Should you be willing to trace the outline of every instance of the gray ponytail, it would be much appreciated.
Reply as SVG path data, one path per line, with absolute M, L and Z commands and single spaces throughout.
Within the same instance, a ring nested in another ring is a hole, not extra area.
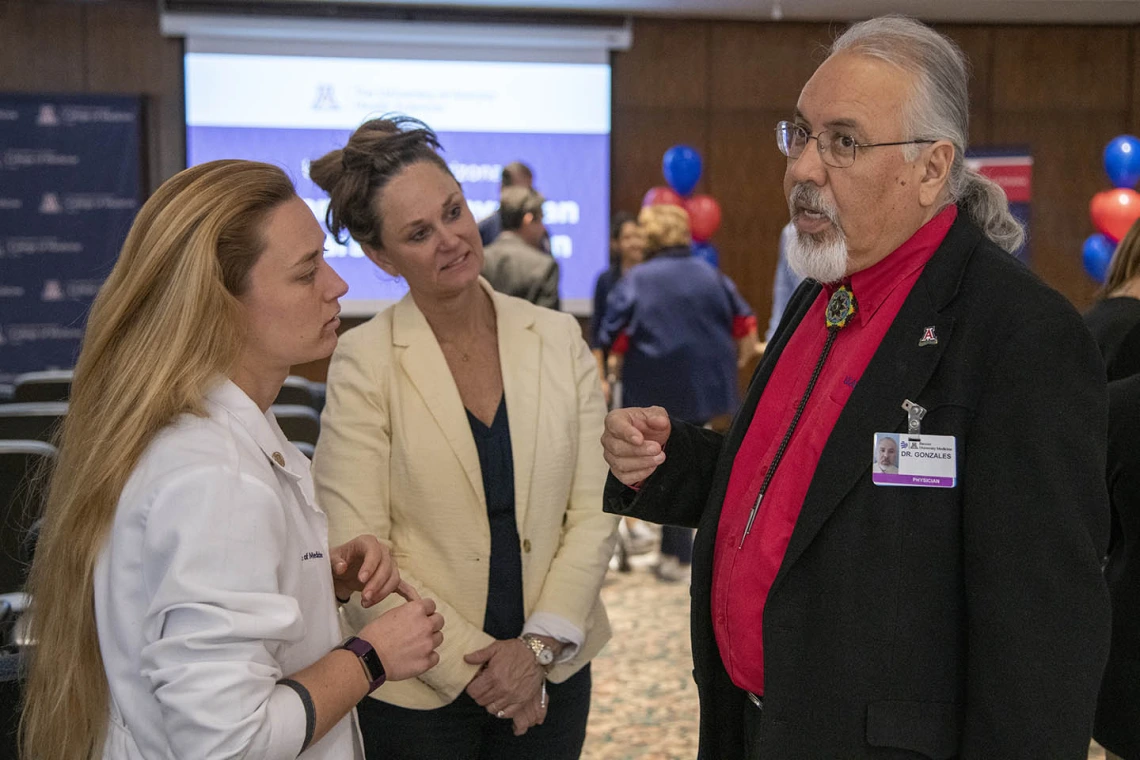
M 830 53 L 851 52 L 880 59 L 899 67 L 914 76 L 914 90 L 905 115 L 906 139 L 924 139 L 947 140 L 953 144 L 955 152 L 946 188 L 945 204 L 958 203 L 961 209 L 992 241 L 1009 252 L 1016 250 L 1026 237 L 1021 224 L 1009 211 L 1006 195 L 995 183 L 967 167 L 964 159 L 968 132 L 968 66 L 965 56 L 952 41 L 917 21 L 904 16 L 888 15 L 851 25 L 833 44 Z M 920 146 L 908 146 L 906 155 L 910 161 L 917 156 Z

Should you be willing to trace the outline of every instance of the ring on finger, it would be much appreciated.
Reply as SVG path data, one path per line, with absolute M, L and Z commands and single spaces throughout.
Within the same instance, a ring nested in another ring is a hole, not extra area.
M 496 717 L 500 719 L 504 718 L 505 714 L 506 713 L 502 710 L 498 710 L 496 714 Z

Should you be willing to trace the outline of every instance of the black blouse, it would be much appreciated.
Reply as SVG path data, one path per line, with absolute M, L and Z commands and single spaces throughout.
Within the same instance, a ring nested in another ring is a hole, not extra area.
M 491 547 L 488 592 L 483 631 L 497 639 L 508 639 L 520 636 L 525 620 L 520 546 L 515 513 L 515 495 L 512 451 L 505 397 L 501 401 L 492 424 L 488 427 L 468 410 L 467 414 L 479 457 L 491 535 Z

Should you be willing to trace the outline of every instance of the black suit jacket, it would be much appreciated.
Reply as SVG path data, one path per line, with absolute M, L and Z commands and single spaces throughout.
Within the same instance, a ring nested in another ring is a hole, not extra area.
M 766 760 L 952 757 L 974 760 L 1085 758 L 1109 634 L 1109 602 L 1100 566 L 1108 538 L 1108 504 L 1104 480 L 1106 413 L 1104 369 L 1095 345 L 1072 306 L 990 241 L 961 213 L 915 285 L 846 404 L 822 453 L 780 569 L 769 592 L 764 613 L 765 699 L 757 756 Z M 743 693 L 731 683 L 719 656 L 710 611 L 714 542 L 732 463 L 772 370 L 821 286 L 810 281 L 798 288 L 752 382 L 745 402 L 726 437 L 674 421 L 665 463 L 635 493 L 611 477 L 606 490 L 607 511 L 697 528 L 692 578 L 692 642 L 701 710 L 700 758 L 711 760 L 744 758 Z M 922 432 L 957 437 L 958 485 L 952 489 L 877 487 L 870 481 L 873 433 L 906 430 L 906 398 L 927 408 Z M 934 326 L 938 344 L 918 346 L 925 327 Z
M 1101 689 L 1096 717 L 1094 736 L 1105 748 L 1126 759 L 1140 758 L 1140 449 L 1137 445 L 1137 430 L 1140 425 L 1140 374 L 1109 384 L 1110 404 L 1108 447 L 1108 483 L 1113 515 L 1113 528 L 1106 574 L 1112 600 L 1113 626 L 1111 650 Z

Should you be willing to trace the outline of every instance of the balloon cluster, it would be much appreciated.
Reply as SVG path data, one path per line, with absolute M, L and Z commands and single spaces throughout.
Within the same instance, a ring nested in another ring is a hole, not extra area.
M 714 198 L 705 194 L 691 194 L 702 172 L 702 161 L 698 151 L 686 145 L 675 145 L 664 152 L 662 164 L 663 174 L 668 186 L 653 187 L 644 196 L 642 205 L 674 205 L 682 208 L 688 213 L 694 255 L 704 259 L 715 267 L 718 263 L 718 251 L 709 241 L 720 226 L 722 216 L 720 206 Z
M 1140 180 L 1140 139 L 1130 135 L 1120 135 L 1108 143 L 1104 155 L 1104 167 L 1115 189 L 1099 192 L 1093 197 L 1090 204 L 1090 215 L 1093 223 L 1099 232 L 1087 238 L 1083 244 L 1082 259 L 1086 272 L 1099 282 L 1103 282 L 1116 245 L 1140 216 L 1140 194 L 1133 189 Z

